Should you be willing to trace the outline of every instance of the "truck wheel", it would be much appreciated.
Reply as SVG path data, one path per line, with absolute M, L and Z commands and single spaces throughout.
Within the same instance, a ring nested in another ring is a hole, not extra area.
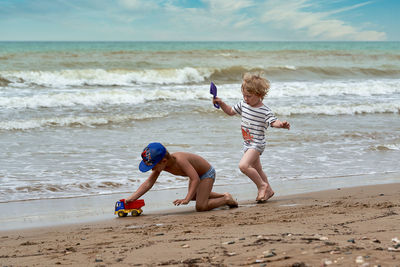
M 138 210 L 132 210 L 131 215 L 134 216 L 138 216 L 142 213 Z
M 118 213 L 118 217 L 126 217 L 127 215 L 128 214 L 122 211 L 119 211 Z

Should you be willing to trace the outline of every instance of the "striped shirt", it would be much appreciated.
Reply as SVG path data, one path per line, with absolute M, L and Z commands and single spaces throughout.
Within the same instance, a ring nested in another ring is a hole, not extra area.
M 242 100 L 234 106 L 233 110 L 242 117 L 241 124 L 242 133 L 245 145 L 252 145 L 264 147 L 266 143 L 265 138 L 265 132 L 272 122 L 276 121 L 277 119 L 272 112 L 271 109 L 264 104 L 260 107 L 252 107 L 246 103 Z

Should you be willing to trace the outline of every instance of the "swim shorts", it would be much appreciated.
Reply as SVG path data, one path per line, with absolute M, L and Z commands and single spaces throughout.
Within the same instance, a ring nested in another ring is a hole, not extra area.
M 258 145 L 254 144 L 248 144 L 244 143 L 243 148 L 243 153 L 244 153 L 249 149 L 253 149 L 257 150 L 260 154 L 260 156 L 263 152 L 265 148 L 265 146 Z
M 216 173 L 215 169 L 211 166 L 209 170 L 200 177 L 200 180 L 202 180 L 206 178 L 211 178 L 215 180 Z

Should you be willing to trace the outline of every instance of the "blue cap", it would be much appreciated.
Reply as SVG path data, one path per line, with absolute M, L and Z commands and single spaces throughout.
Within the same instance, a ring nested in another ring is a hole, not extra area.
M 144 159 L 140 162 L 139 166 L 139 170 L 142 172 L 146 172 L 153 168 L 153 167 L 163 159 L 166 153 L 166 148 L 160 143 L 150 143 L 143 151 L 141 155 L 142 159 Z

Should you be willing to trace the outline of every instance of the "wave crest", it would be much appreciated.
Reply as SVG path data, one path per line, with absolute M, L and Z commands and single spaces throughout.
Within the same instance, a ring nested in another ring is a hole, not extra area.
M 364 114 L 387 113 L 396 113 L 400 114 L 400 102 L 395 102 L 393 103 L 387 103 L 365 104 L 359 104 L 331 105 L 326 105 L 304 106 L 276 107 L 274 110 L 276 114 L 289 116 L 292 115 L 313 114 L 320 115 L 327 115 L 331 116 L 338 115 L 351 115 Z
M 4 86 L 4 87 L 8 85 L 8 84 L 12 82 L 0 76 L 0 86 Z
M 82 116 L 58 117 L 43 118 L 24 120 L 16 120 L 4 121 L 0 122 L 0 130 L 10 131 L 17 130 L 28 130 L 37 128 L 50 127 L 76 127 L 83 126 L 90 127 L 106 125 L 111 124 L 117 124 L 135 121 L 166 117 L 169 113 L 163 113 L 153 113 L 150 115 L 140 114 L 142 115 L 120 115 L 97 117 Z
M 251 72 L 260 73 L 272 80 L 306 80 L 335 79 L 346 78 L 357 79 L 378 77 L 383 78 L 398 78 L 400 75 L 400 69 L 390 65 L 373 68 L 348 67 L 291 66 L 287 65 L 263 67 L 264 66 L 253 67 L 238 65 L 224 68 L 206 67 L 189 67 L 169 69 L 142 69 L 138 70 L 118 69 L 109 70 L 101 69 L 72 69 L 52 71 L 0 71 L 0 86 L 25 87 L 29 86 L 62 88 L 86 86 L 130 86 L 140 84 L 174 85 L 195 84 L 204 84 L 211 80 L 222 83 L 225 82 L 240 82 L 243 74 L 246 72 Z
M 210 75 L 211 71 L 203 68 L 196 69 L 194 68 L 187 67 L 180 69 L 160 69 L 138 70 L 115 70 L 93 69 L 64 70 L 56 71 L 11 71 L 0 72 L 0 86 L 28 87 L 26 86 L 53 87 L 60 88 L 82 86 L 130 86 L 136 84 L 187 84 L 204 82 Z
M 372 147 L 371 149 L 374 150 L 381 151 L 385 151 L 396 150 L 396 151 L 400 150 L 400 144 L 385 144 L 383 145 L 377 145 Z

